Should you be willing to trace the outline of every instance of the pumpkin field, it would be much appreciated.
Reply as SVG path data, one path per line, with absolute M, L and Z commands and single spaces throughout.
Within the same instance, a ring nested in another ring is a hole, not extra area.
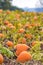
M 43 65 L 43 12 L 38 12 L 40 13 L 34 12 L 26 12 L 22 11 L 24 12 L 17 10 L 13 11 L 9 11 L 9 10 L 4 11 L 0 9 L 0 65 Z

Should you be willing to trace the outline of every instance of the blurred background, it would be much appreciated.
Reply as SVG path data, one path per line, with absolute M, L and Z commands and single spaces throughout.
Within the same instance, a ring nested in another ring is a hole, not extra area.
M 8 10 L 15 10 L 28 11 L 34 11 L 38 12 L 42 11 L 43 13 L 43 0 L 0 0 L 0 9 L 6 10 L 10 9 Z
M 17 7 L 13 5 L 13 0 L 0 0 L 0 9 L 6 10 L 10 9 L 8 10 L 22 10 L 22 9 Z

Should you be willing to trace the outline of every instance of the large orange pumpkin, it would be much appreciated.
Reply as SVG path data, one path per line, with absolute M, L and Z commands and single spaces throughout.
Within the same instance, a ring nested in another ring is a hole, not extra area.
M 32 58 L 31 54 L 26 51 L 22 51 L 24 52 L 21 52 L 19 56 L 17 58 L 17 62 L 19 62 L 23 63 L 27 61 L 30 61 Z
M 17 44 L 16 49 L 16 55 L 18 56 L 21 52 L 26 51 L 30 48 L 30 47 L 25 44 Z

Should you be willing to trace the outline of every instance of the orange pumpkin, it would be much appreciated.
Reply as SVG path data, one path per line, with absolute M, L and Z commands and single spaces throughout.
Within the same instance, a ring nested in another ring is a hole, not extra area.
M 16 14 L 16 17 L 19 18 L 20 18 L 20 14 Z
M 9 27 L 13 26 L 10 22 L 7 26 Z
M 37 20 L 38 19 L 37 16 L 34 16 L 34 20 Z
M 30 47 L 25 44 L 17 44 L 16 49 L 16 53 L 17 57 L 21 52 L 28 50 Z
M 0 13 L 4 12 L 2 11 L 4 10 L 0 9 Z
M 32 45 L 33 47 L 36 43 L 34 40 L 32 43 Z
M 4 37 L 4 34 L 0 33 L 0 38 Z
M 24 33 L 25 31 L 26 30 L 22 28 L 17 31 L 20 33 Z
M 19 62 L 23 63 L 27 61 L 30 61 L 32 58 L 31 54 L 26 51 L 22 51 L 24 52 L 21 52 L 19 56 L 17 58 L 17 62 Z
M 25 34 L 25 37 L 31 39 L 32 37 L 32 35 L 30 34 Z
M 3 56 L 2 55 L 1 53 L 0 56 L 0 64 L 2 64 L 4 60 Z
M 25 23 L 25 27 L 30 28 L 32 28 L 31 24 L 27 23 L 26 25 Z
M 10 47 L 13 47 L 13 42 L 9 41 L 7 41 L 6 44 L 7 45 Z
M 16 27 L 12 25 L 10 28 L 12 29 L 16 29 Z
M 19 38 L 18 41 L 19 44 L 20 42 L 24 44 L 26 43 L 26 39 L 24 38 L 20 39 L 22 38 Z
M 24 37 L 22 40 L 22 43 L 26 44 L 24 43 L 26 43 L 26 39 Z
M 27 27 L 28 29 L 29 25 L 28 22 L 27 24 L 26 22 L 25 27 Z
M 32 27 L 36 25 L 34 24 L 33 22 L 31 25 Z
M 30 29 L 33 27 L 30 25 L 27 27 Z
M 9 10 L 5 13 L 10 14 L 12 12 Z
M 7 25 L 9 24 L 9 21 L 4 21 L 4 24 Z

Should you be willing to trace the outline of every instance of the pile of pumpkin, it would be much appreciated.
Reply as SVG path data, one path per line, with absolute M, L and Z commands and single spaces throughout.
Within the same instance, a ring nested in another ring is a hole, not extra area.
M 18 44 L 15 46 L 14 47 L 15 50 L 16 48 L 16 52 L 15 52 L 17 57 L 16 61 L 19 62 L 24 63 L 24 62 L 32 60 L 32 56 L 30 52 L 28 51 L 30 48 L 28 45 L 24 44 Z M 4 62 L 4 58 L 2 54 L 0 54 L 0 64 Z M 12 47 L 13 45 L 14 44 L 10 41 L 9 40 L 6 44 L 10 47 Z M 33 46 L 37 43 L 33 42 L 32 45 Z
M 43 50 L 40 49 L 41 43 L 43 43 L 43 39 L 40 40 L 41 37 L 43 37 L 43 24 L 42 23 L 43 19 L 42 21 L 43 17 L 42 18 L 43 14 L 41 13 L 34 13 L 36 12 L 32 13 L 34 12 L 30 13 L 32 12 L 27 12 L 13 11 L 12 12 L 8 10 L 9 11 L 6 11 L 0 10 L 0 64 L 4 63 L 5 59 L 4 60 L 4 56 L 9 58 L 9 60 L 12 56 L 12 58 L 16 56 L 17 58 L 16 57 L 16 62 L 24 63 L 28 61 L 29 61 L 33 60 L 31 59 L 40 60 L 43 55 Z M 37 55 L 38 52 L 39 55 Z M 43 44 L 42 45 L 43 47 Z

